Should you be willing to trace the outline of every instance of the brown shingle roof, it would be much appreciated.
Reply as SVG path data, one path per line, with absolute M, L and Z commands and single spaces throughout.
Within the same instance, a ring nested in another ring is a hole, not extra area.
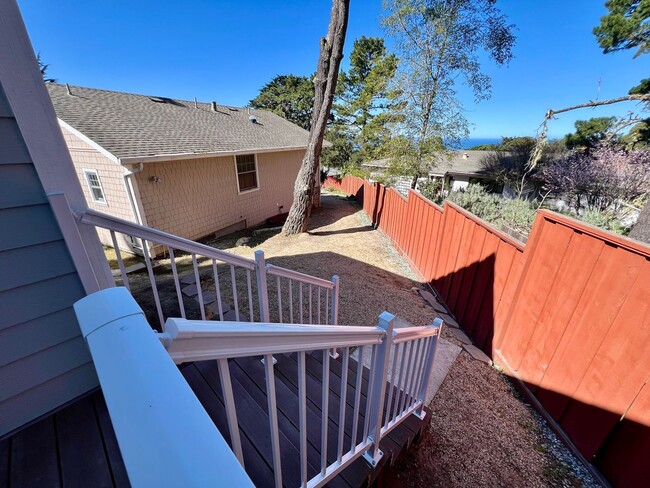
M 266 111 L 240 108 L 217 105 L 217 111 L 212 111 L 210 103 L 199 103 L 195 109 L 194 102 L 80 87 L 70 86 L 72 95 L 68 94 L 65 84 L 46 84 L 58 117 L 118 158 L 127 158 L 181 154 L 205 154 L 276 150 L 284 148 L 306 148 L 308 137 L 307 131 L 276 115 Z M 258 123 L 251 123 L 248 115 L 254 115 Z

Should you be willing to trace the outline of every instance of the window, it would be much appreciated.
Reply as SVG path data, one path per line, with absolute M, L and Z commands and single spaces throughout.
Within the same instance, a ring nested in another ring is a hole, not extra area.
M 236 155 L 236 166 L 238 181 L 238 189 L 240 193 L 253 190 L 258 188 L 257 167 L 256 158 L 254 154 L 247 155 Z
M 88 185 L 91 196 L 93 202 L 97 203 L 106 204 L 106 200 L 104 194 L 100 179 L 96 170 L 83 170 L 85 175 L 86 181 Z

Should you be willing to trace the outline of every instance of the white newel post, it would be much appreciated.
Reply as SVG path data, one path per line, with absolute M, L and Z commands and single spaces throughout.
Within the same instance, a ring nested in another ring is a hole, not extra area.
M 333 285 L 332 292 L 331 313 L 330 317 L 331 325 L 338 325 L 339 301 L 339 276 L 335 274 L 332 278 Z
M 384 407 L 384 399 L 386 391 L 386 387 L 387 373 L 393 339 L 393 332 L 395 316 L 387 312 L 383 312 L 379 317 L 379 322 L 378 326 L 387 333 L 383 340 L 378 346 L 371 372 L 371 389 L 368 400 L 371 401 L 370 419 L 368 437 L 373 443 L 371 447 L 363 456 L 372 467 L 376 466 L 383 454 L 379 447 L 381 438 L 382 414 Z M 360 358 L 359 368 L 362 368 L 362 359 Z
M 267 276 L 267 272 L 264 253 L 261 249 L 255 252 L 256 274 L 257 286 L 259 300 L 260 314 L 260 321 L 266 323 L 270 323 L 270 318 L 268 298 Z
M 417 394 L 417 399 L 423 403 L 414 414 L 423 419 L 424 417 L 424 412 L 426 393 L 430 378 L 435 358 L 439 338 L 442 331 L 443 322 L 441 318 L 436 318 L 432 325 L 437 328 L 437 334 L 431 339 L 433 342 L 429 350 L 429 354 L 425 361 L 423 375 L 423 380 L 421 384 L 420 390 Z

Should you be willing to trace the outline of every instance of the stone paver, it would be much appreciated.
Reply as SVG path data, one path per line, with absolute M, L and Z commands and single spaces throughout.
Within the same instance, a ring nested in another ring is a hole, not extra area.
M 215 299 L 215 301 L 206 306 L 206 311 L 208 311 L 212 316 L 214 321 L 215 320 L 219 320 L 219 315 L 218 304 Z M 229 311 L 231 310 L 231 306 L 227 303 L 222 303 L 222 312 L 225 314 Z
M 203 292 L 202 295 L 204 305 L 207 305 L 216 302 L 216 296 L 214 293 L 208 292 Z M 199 302 L 198 292 L 197 295 L 194 299 L 198 302 Z
M 482 362 L 491 366 L 492 365 L 492 361 L 485 353 L 475 346 L 466 344 L 462 348 L 467 351 L 474 359 Z
M 229 310 L 228 312 L 224 313 L 224 321 L 236 321 L 236 317 L 235 312 L 234 310 Z M 248 322 L 249 320 L 248 316 L 240 310 L 239 315 L 239 321 L 242 322 Z
M 194 274 L 189 274 L 180 278 L 180 283 L 185 285 L 194 284 L 196 280 Z
M 197 284 L 192 284 L 182 288 L 182 293 L 185 295 L 189 297 L 193 297 L 197 295 L 198 295 L 198 289 L 196 285 Z
M 450 333 L 454 335 L 461 343 L 466 344 L 473 344 L 471 339 L 460 329 L 455 328 L 451 327 L 453 328 L 449 328 Z

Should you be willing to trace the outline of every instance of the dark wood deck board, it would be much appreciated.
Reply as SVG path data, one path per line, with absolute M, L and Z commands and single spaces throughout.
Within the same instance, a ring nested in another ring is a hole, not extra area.
M 67 487 L 76 487 L 83 488 L 88 486 L 105 487 L 113 487 L 113 482 L 107 457 L 105 452 L 99 424 L 91 397 L 85 397 L 54 415 L 57 434 L 57 440 L 62 486 Z
M 54 417 L 50 416 L 30 426 L 13 436 L 11 440 L 11 472 L 9 486 L 25 488 L 57 487 L 61 486 L 56 441 L 56 435 L 54 421 Z
M 108 458 L 109 464 L 114 485 L 119 488 L 131 487 L 113 427 L 110 420 L 110 416 L 104 398 L 102 394 L 97 394 L 92 397 L 97 415 L 106 454 Z
M 0 487 L 41 487 L 130 486 L 127 474 L 102 393 L 96 392 L 0 442 Z M 264 367 L 256 357 L 229 360 L 246 472 L 258 487 L 274 486 L 273 464 L 267 405 Z M 298 375 L 297 354 L 276 356 L 275 374 L 282 468 L 285 486 L 298 486 L 300 478 L 299 446 Z M 417 437 L 424 423 L 415 416 L 410 416 L 381 441 L 380 447 L 385 453 L 377 468 L 373 469 L 360 457 L 327 484 L 335 488 L 362 488 L 376 481 L 384 465 L 394 462 L 402 451 Z M 204 361 L 180 366 L 181 371 L 226 441 L 231 444 L 217 361 Z M 320 469 L 323 352 L 317 351 L 306 355 L 308 477 L 313 477 Z M 369 376 L 368 368 L 359 368 L 356 361 L 350 359 L 346 394 L 343 453 L 350 449 L 353 419 L 354 393 L 357 370 L 363 375 L 357 441 L 361 441 L 363 435 Z M 328 398 L 328 463 L 335 461 L 338 448 L 338 429 L 341 387 L 341 360 L 330 358 L 330 376 Z
M 242 385 L 237 381 L 232 381 L 233 392 L 236 404 L 238 421 L 241 428 L 251 440 L 269 466 L 273 466 L 272 444 L 267 412 L 264 408 L 259 406 Z M 279 435 L 283 482 L 285 486 L 294 487 L 300 485 L 300 465 L 294 461 L 299 458 L 299 453 L 284 433 L 280 430 Z M 216 361 L 205 361 L 197 364 L 197 367 L 215 390 L 219 375 Z M 270 478 L 263 486 L 273 486 L 273 478 Z
M 198 369 L 195 362 L 180 369 L 188 382 L 226 441 L 230 444 L 230 434 L 228 428 L 225 410 L 222 400 L 207 382 Z M 273 478 L 273 471 L 267 464 L 246 434 L 240 427 L 240 435 L 242 447 L 242 451 L 247 473 L 256 486 L 261 486 L 269 480 Z
M 7 439 L 0 441 L 0 487 L 9 486 L 10 469 L 11 455 L 10 457 L 11 447 L 11 439 L 7 437 Z

